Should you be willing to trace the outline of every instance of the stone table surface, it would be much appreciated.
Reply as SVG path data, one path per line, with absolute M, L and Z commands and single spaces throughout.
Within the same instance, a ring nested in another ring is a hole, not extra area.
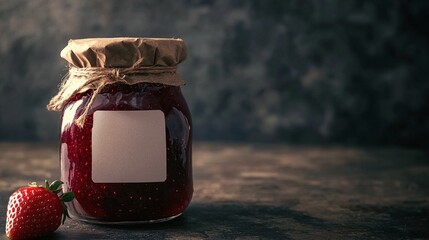
M 184 215 L 172 221 L 160 224 L 133 226 L 114 226 L 92 225 L 70 219 L 53 234 L 43 239 L 429 239 L 429 155 L 427 151 L 390 148 L 331 147 L 216 143 L 195 143 L 194 148 L 194 198 L 189 208 Z M 57 146 L 53 144 L 13 143 L 0 143 L 0 239 L 7 239 L 4 230 L 8 197 L 16 189 L 32 180 L 42 182 L 45 178 L 52 179 L 59 177 L 59 163 Z

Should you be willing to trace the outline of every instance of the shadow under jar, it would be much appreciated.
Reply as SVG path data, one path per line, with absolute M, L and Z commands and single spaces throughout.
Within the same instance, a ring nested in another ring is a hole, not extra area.
M 69 212 L 72 217 L 86 222 L 116 224 L 128 224 L 165 221 L 181 215 L 189 205 L 193 193 L 192 170 L 192 126 L 190 112 L 179 86 L 160 83 L 150 83 L 142 81 L 133 84 L 118 82 L 107 84 L 97 89 L 91 89 L 71 95 L 62 107 L 63 111 L 60 142 L 61 178 L 64 183 L 63 192 L 73 191 L 76 197 L 69 205 Z M 145 55 L 148 47 L 143 45 L 140 55 Z M 185 58 L 176 57 L 177 52 L 172 54 L 178 63 Z M 158 43 L 153 45 L 157 52 L 162 50 Z M 78 119 L 85 115 L 83 124 L 78 124 Z M 156 66 L 158 54 L 152 64 Z M 119 74 L 119 79 L 125 78 Z

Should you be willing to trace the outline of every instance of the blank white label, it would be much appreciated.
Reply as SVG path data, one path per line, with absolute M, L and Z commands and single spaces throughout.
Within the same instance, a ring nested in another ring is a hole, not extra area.
M 92 180 L 96 183 L 121 183 L 164 182 L 167 176 L 165 118 L 163 112 L 159 110 L 146 110 L 142 111 L 96 111 L 93 118 L 92 141 Z

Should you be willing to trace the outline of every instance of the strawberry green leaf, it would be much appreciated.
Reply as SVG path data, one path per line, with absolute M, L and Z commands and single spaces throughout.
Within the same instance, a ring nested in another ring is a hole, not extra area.
M 49 188 L 49 184 L 48 180 L 45 180 L 45 188 L 49 189 L 47 188 Z
M 67 217 L 66 218 L 66 214 L 63 214 L 62 217 L 62 224 L 64 224 Z
M 56 191 L 58 188 L 59 187 L 63 184 L 63 182 L 58 180 L 56 180 L 50 184 L 49 189 L 51 191 Z
M 68 213 L 67 207 L 63 201 L 62 203 L 62 207 L 63 211 L 62 218 L 62 224 L 64 224 L 64 223 L 66 219 L 66 218 L 70 218 L 70 217 Z
M 68 192 L 64 194 L 59 198 L 64 202 L 69 202 L 73 200 L 74 196 L 73 192 Z

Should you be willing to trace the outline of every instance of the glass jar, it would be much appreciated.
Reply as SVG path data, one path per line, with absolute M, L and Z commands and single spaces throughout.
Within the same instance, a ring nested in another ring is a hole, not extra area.
M 70 217 L 89 222 L 99 223 L 122 224 L 166 221 L 182 214 L 190 203 L 193 192 L 192 169 L 192 126 L 190 112 L 181 91 L 180 86 L 142 80 L 131 84 L 127 82 L 114 81 L 99 88 L 78 91 L 70 96 L 62 107 L 63 111 L 60 142 L 61 178 L 64 183 L 63 190 L 74 192 L 75 198 L 69 205 Z M 157 57 L 170 54 L 179 62 L 183 60 L 177 57 L 177 52 L 162 52 L 162 39 L 148 39 L 153 46 L 159 52 L 151 66 L 145 65 L 143 69 L 157 68 Z M 150 54 L 145 45 L 138 53 L 143 56 Z M 80 125 L 76 121 L 85 113 L 84 123 Z M 117 74 L 118 79 L 125 79 L 125 74 Z M 114 54 L 124 54 L 116 50 Z M 149 74 L 145 72 L 141 79 Z M 132 60 L 126 67 L 136 61 Z M 121 55 L 115 57 L 121 60 Z

